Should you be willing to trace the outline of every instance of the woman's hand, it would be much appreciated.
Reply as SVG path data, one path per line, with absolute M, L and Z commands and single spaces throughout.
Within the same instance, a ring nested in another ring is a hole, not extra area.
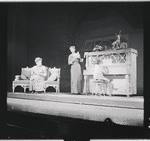
M 41 73 L 40 71 L 38 75 L 41 76 L 45 77 L 47 74 L 42 71 Z
M 31 75 L 33 76 L 38 74 L 34 72 L 33 72 L 32 73 Z
M 73 63 L 76 58 L 73 56 L 69 58 L 69 64 L 68 62 L 69 65 L 73 64 Z
M 81 61 L 79 62 L 83 62 L 83 58 L 79 60 Z

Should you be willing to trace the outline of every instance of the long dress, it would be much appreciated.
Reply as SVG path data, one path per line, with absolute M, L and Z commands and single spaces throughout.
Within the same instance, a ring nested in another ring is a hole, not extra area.
M 93 72 L 94 72 L 93 76 L 94 80 L 98 81 L 102 81 L 106 83 L 103 83 L 103 88 L 106 95 L 107 91 L 107 85 L 110 80 L 103 75 L 103 70 L 104 68 L 98 64 L 95 64 Z M 100 91 L 101 87 L 97 90 Z
M 82 80 L 82 76 L 81 67 L 79 63 L 80 59 L 81 58 L 75 58 L 77 57 L 73 54 L 70 54 L 68 58 L 68 64 L 71 64 L 71 93 L 73 93 L 77 94 L 82 92 L 81 88 L 82 82 L 81 84 Z M 75 61 L 72 61 L 73 60 Z
M 102 67 L 100 65 L 96 64 L 95 64 L 94 69 L 93 73 L 94 71 L 93 77 L 95 80 L 103 78 Z
M 40 91 L 44 91 L 44 85 L 45 85 L 44 81 L 46 77 L 45 77 L 47 74 L 46 67 L 42 65 L 42 66 L 39 67 L 37 66 L 32 67 L 31 71 L 30 86 L 29 88 L 31 92 L 31 90 Z

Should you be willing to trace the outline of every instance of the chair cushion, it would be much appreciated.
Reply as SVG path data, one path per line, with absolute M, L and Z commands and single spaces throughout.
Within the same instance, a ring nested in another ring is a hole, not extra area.
M 60 73 L 60 69 L 54 68 L 49 68 L 49 71 L 51 75 L 50 76 L 47 80 L 48 81 L 54 81 L 58 78 Z
M 52 74 L 47 80 L 48 81 L 55 81 L 57 78 L 58 74 L 54 74 L 56 73 Z
M 21 79 L 25 80 L 29 80 L 31 76 L 31 68 L 22 68 L 21 73 Z

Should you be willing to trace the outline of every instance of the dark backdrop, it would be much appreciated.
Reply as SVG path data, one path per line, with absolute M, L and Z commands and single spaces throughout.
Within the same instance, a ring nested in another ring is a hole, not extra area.
M 49 67 L 61 67 L 61 92 L 70 91 L 70 74 L 69 70 L 70 68 L 67 64 L 67 58 L 69 54 L 69 45 L 76 45 L 77 51 L 78 49 L 83 57 L 84 51 L 84 45 L 86 40 L 91 39 L 112 36 L 121 29 L 123 34 L 129 34 L 129 47 L 133 48 L 138 50 L 137 69 L 137 74 L 138 92 L 142 93 L 143 89 L 143 23 L 143 2 L 126 3 L 128 2 L 112 3 L 106 3 L 102 2 L 96 3 L 92 2 L 80 3 L 67 2 L 61 3 L 54 3 L 50 2 L 48 3 L 7 3 L 7 14 L 8 12 L 7 21 L 7 69 L 7 91 L 12 91 L 12 82 L 15 76 L 16 75 L 21 73 L 21 68 L 26 67 L 32 67 L 34 64 L 34 59 L 38 56 L 43 58 L 43 64 Z M 84 69 L 84 64 L 82 64 L 82 69 Z

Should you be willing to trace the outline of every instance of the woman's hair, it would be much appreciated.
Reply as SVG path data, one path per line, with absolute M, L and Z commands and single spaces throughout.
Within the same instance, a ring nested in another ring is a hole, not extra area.
M 96 59 L 96 60 L 95 64 L 99 64 L 100 63 L 100 59 Z
M 70 46 L 70 50 L 71 48 L 75 49 L 75 46 Z
M 36 58 L 35 59 L 35 63 L 36 63 L 41 60 L 43 59 L 39 57 L 38 57 Z

